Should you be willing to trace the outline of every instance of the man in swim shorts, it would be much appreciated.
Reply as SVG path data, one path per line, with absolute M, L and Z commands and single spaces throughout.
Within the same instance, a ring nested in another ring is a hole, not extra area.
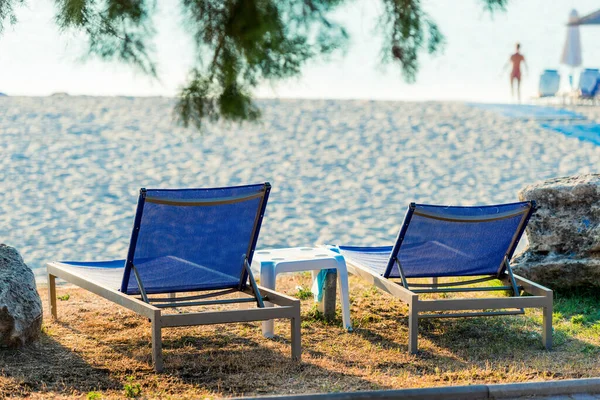
M 518 42 L 516 45 L 516 52 L 510 56 L 510 58 L 505 67 L 512 63 L 512 69 L 510 74 L 510 78 L 511 94 L 514 98 L 514 81 L 517 80 L 517 95 L 519 103 L 521 99 L 520 92 L 521 74 L 521 70 L 520 66 L 522 62 L 527 70 L 527 67 L 524 56 L 520 52 L 520 45 Z

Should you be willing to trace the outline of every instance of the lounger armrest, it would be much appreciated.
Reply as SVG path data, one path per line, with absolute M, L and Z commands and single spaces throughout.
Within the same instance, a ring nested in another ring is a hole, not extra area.
M 528 293 L 539 296 L 548 296 L 552 297 L 553 293 L 552 290 L 534 282 L 515 274 L 513 275 L 518 286 L 522 286 L 524 290 Z
M 132 296 L 125 294 L 114 289 L 102 286 L 73 271 L 62 268 L 60 263 L 51 262 L 46 264 L 48 274 L 64 280 L 98 295 L 108 300 L 120 305 L 148 318 L 154 318 L 156 312 L 160 312 L 160 309 L 150 304 L 144 302 Z
M 259 290 L 262 296 L 268 298 L 271 302 L 282 305 L 291 305 L 298 304 L 301 302 L 297 299 L 292 297 L 265 287 L 258 285 Z
M 398 284 L 386 278 L 359 264 L 354 263 L 350 260 L 346 260 L 346 265 L 349 273 L 360 277 L 369 283 L 386 292 L 400 299 L 408 304 L 414 303 L 418 301 L 418 295 Z

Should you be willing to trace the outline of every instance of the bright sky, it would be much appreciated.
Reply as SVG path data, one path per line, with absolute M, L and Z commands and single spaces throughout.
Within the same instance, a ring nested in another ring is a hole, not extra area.
M 524 77 L 524 96 L 534 94 L 542 69 L 559 67 L 559 61 L 566 34 L 565 24 L 571 9 L 576 8 L 581 16 L 600 8 L 599 0 L 512 0 L 506 13 L 496 13 L 493 17 L 483 10 L 481 0 L 423 0 L 424 7 L 438 23 L 447 40 L 444 52 L 433 57 L 425 56 L 421 58 L 421 69 L 415 84 L 405 84 L 398 70 L 391 66 L 384 68 L 379 67 L 381 37 L 373 30 L 382 7 L 378 0 L 354 0 L 336 12 L 335 18 L 345 24 L 352 37 L 347 54 L 326 62 L 318 61 L 306 66 L 301 78 L 265 85 L 255 92 L 260 97 L 341 98 L 418 100 L 458 100 L 509 101 L 508 71 L 502 72 L 502 67 L 514 49 L 515 42 L 520 42 L 529 67 L 529 74 Z M 28 6 L 19 11 L 19 24 L 7 28 L 0 40 L 0 91 L 12 95 L 46 95 L 56 92 L 93 95 L 128 95 L 135 96 L 158 95 L 173 96 L 185 81 L 194 56 L 190 40 L 181 27 L 177 7 L 165 7 L 174 0 L 159 1 L 156 44 L 160 81 L 156 82 L 136 72 L 130 66 L 93 60 L 81 61 L 86 49 L 85 39 L 71 34 L 61 34 L 53 22 L 54 8 L 52 0 L 30 0 Z M 600 67 L 600 44 L 597 40 L 600 27 L 581 27 L 584 67 Z M 566 83 L 569 69 L 560 69 Z

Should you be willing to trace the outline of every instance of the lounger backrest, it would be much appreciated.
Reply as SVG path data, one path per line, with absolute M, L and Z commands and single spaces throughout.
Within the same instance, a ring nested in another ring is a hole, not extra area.
M 265 184 L 223 188 L 170 190 L 152 189 L 141 189 L 121 291 L 134 295 L 140 292 L 133 268 L 135 266 L 146 293 L 164 293 L 244 287 L 247 280 L 243 257 L 247 257 L 251 263 L 271 185 Z
M 502 273 L 505 267 L 504 259 L 510 260 L 534 207 L 532 202 L 518 203 L 476 207 L 459 207 L 411 204 L 407 212 L 405 220 L 393 250 L 384 277 L 400 277 L 398 265 L 395 261 L 397 255 L 405 277 L 431 277 L 493 275 Z

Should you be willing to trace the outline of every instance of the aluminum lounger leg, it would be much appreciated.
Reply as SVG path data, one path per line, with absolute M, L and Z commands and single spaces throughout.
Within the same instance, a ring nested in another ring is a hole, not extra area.
M 411 354 L 416 354 L 418 351 L 418 316 L 417 303 L 418 302 L 414 301 L 409 304 L 409 308 L 408 325 L 409 335 L 408 352 Z
M 50 274 L 48 274 L 48 292 L 50 308 L 51 314 L 54 319 L 57 319 L 57 302 L 55 276 Z
M 553 303 L 553 291 L 536 283 L 517 275 L 512 274 L 518 285 L 522 286 L 525 292 L 533 295 L 546 297 L 546 306 L 542 307 L 543 321 L 542 341 L 547 350 L 552 348 L 552 325 Z M 505 277 L 503 281 L 508 281 Z
M 156 310 L 153 317 L 151 321 L 152 325 L 152 358 L 154 366 L 156 372 L 162 372 L 163 368 L 162 350 L 161 317 L 161 310 Z
M 545 347 L 548 351 L 552 348 L 553 340 L 552 333 L 553 335 L 552 324 L 553 309 L 552 300 L 552 294 L 550 294 L 549 306 L 543 307 L 543 325 L 542 340 Z
M 301 326 L 300 309 L 300 305 L 296 304 L 294 315 L 291 319 L 291 345 L 292 359 L 296 361 L 301 361 Z

